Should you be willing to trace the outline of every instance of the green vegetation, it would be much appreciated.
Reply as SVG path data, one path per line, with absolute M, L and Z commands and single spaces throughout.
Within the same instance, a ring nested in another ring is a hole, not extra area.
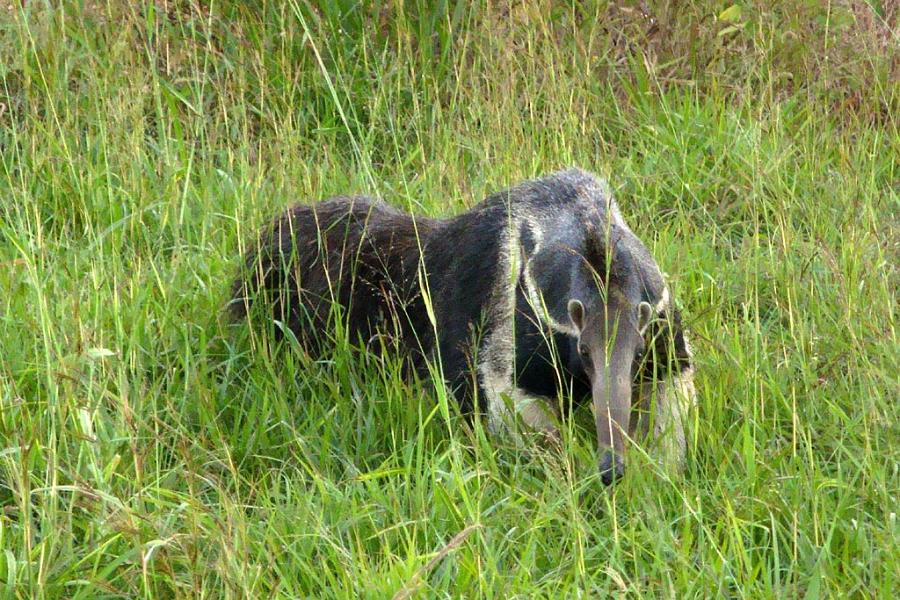
M 896 1 L 698 2 L 676 9 L 663 2 L 392 2 L 369 7 L 347 0 L 314 9 L 303 1 L 63 2 L 32 1 L 0 5 L 0 598 L 385 597 L 395 594 L 477 597 L 898 597 L 900 590 L 900 447 L 897 312 L 900 211 L 900 58 Z M 327 364 L 317 364 L 221 318 L 239 250 L 282 207 L 339 193 L 366 192 L 423 215 L 451 215 L 511 183 L 574 163 L 609 177 L 628 221 L 659 258 L 693 331 L 699 395 L 687 470 L 673 478 L 635 451 L 625 480 L 607 492 L 597 480 L 591 432 L 577 423 L 566 433 L 566 455 L 524 450 L 467 428 L 434 382 L 403 383 L 395 363 L 351 355 L 343 342 Z

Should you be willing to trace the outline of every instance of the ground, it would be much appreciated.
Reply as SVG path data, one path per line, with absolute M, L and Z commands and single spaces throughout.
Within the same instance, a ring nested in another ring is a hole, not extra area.
M 897 597 L 900 476 L 897 332 L 900 74 L 896 1 L 698 2 L 676 9 L 663 2 L 389 2 L 385 4 L 205 1 L 13 3 L 0 11 L 0 598 L 463 597 Z M 572 164 L 608 176 L 628 222 L 658 258 L 694 337 L 699 405 L 691 421 L 687 467 L 681 476 L 661 471 L 636 450 L 624 480 L 608 491 L 598 481 L 591 431 L 579 418 L 564 432 L 564 453 L 527 451 L 468 427 L 432 379 L 404 384 L 395 361 L 353 356 L 340 338 L 327 362 L 313 363 L 291 344 L 281 348 L 221 316 L 231 278 L 255 230 L 285 206 L 351 191 L 379 195 L 397 207 L 434 216 L 452 215 L 509 184 Z

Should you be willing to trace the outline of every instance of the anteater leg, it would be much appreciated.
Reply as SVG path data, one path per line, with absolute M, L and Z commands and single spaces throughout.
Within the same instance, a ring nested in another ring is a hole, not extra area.
M 654 390 L 657 386 L 652 383 L 646 382 L 633 386 L 632 403 L 632 413 L 629 430 L 629 436 L 638 442 L 642 442 L 647 439 L 652 419 L 651 412 L 654 407 Z
M 662 462 L 673 466 L 679 469 L 683 468 L 686 448 L 685 425 L 691 410 L 696 402 L 696 394 L 693 382 L 693 369 L 686 369 L 680 373 L 669 377 L 658 383 L 643 383 L 635 388 L 639 397 L 635 399 L 636 417 L 633 422 L 631 435 L 639 439 L 646 439 L 652 426 L 652 435 Z
M 634 389 L 640 397 L 635 398 L 635 416 L 630 434 L 638 440 L 647 439 L 651 426 L 657 455 L 661 458 L 663 463 L 679 469 L 683 469 L 686 446 L 685 425 L 691 410 L 696 405 L 696 392 L 694 388 L 693 372 L 690 368 L 677 374 L 655 384 L 655 395 L 653 383 L 643 383 Z
M 524 424 L 530 429 L 544 434 L 552 438 L 559 438 L 558 424 L 559 415 L 552 405 L 544 399 L 528 395 L 518 390 L 511 396 L 515 401 L 515 407 L 519 416 Z
M 492 433 L 498 433 L 504 431 L 516 431 L 515 422 L 518 418 L 531 431 L 542 433 L 552 438 L 559 438 L 558 420 L 559 415 L 552 405 L 543 398 L 537 397 L 513 386 L 502 386 L 486 384 L 483 389 L 487 399 L 488 427 Z

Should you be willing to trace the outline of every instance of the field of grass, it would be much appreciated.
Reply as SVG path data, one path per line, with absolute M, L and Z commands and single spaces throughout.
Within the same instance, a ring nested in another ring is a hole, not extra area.
M 0 598 L 591 597 L 898 597 L 900 593 L 900 347 L 897 329 L 900 244 L 900 45 L 897 2 L 851 0 L 784 2 L 611 2 L 446 2 L 324 3 L 221 0 L 53 3 L 34 0 L 0 5 Z M 609 177 L 629 224 L 657 256 L 693 333 L 700 405 L 692 417 L 687 469 L 674 477 L 634 450 L 625 479 L 608 491 L 598 481 L 591 430 L 575 422 L 565 434 L 565 455 L 523 449 L 466 428 L 440 384 L 402 381 L 396 363 L 352 355 L 342 342 L 327 362 L 315 363 L 221 317 L 240 252 L 263 223 L 289 204 L 350 192 L 377 194 L 397 206 L 428 215 L 453 215 L 506 185 L 576 164 Z

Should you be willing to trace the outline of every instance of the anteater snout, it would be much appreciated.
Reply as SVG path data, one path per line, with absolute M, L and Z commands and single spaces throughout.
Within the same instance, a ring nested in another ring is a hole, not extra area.
M 604 453 L 600 460 L 599 468 L 602 481 L 604 485 L 610 485 L 616 480 L 622 477 L 624 473 L 625 463 L 622 456 L 610 450 Z

